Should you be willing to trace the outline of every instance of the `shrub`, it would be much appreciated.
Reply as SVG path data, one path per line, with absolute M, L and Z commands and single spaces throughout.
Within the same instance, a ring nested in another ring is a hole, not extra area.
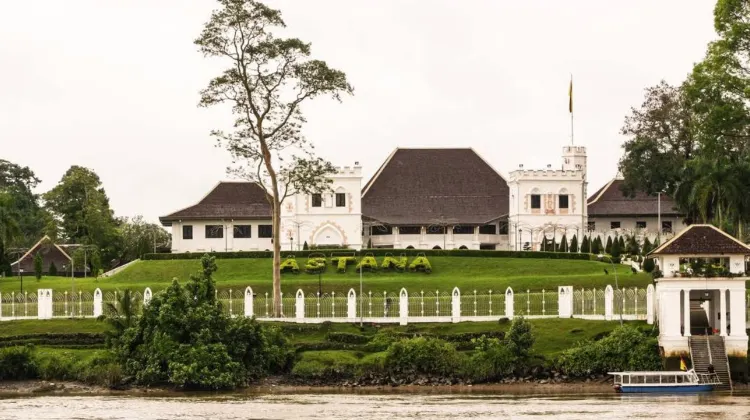
M 0 349 L 0 380 L 23 380 L 36 378 L 38 375 L 38 368 L 34 356 L 32 347 L 27 346 L 21 347 L 12 347 Z
M 514 317 L 511 323 L 511 325 L 505 337 L 506 344 L 515 355 L 524 358 L 528 356 L 535 341 L 530 323 L 522 317 Z
M 309 246 L 307 242 L 308 241 L 304 241 L 303 248 L 301 249 L 305 250 L 309 250 Z
M 78 363 L 74 368 L 77 372 L 75 377 L 80 381 L 89 384 L 93 384 L 111 387 L 119 385 L 123 379 L 123 369 L 110 353 L 97 355 L 86 361 Z
M 50 264 L 49 268 L 48 273 L 50 276 L 57 276 L 58 274 L 58 270 L 53 260 Z
M 42 379 L 47 380 L 74 380 L 78 379 L 76 372 L 76 362 L 69 354 L 61 354 L 41 355 L 37 353 L 36 360 L 38 372 L 38 376 Z
M 385 257 L 381 266 L 382 269 L 387 270 L 394 270 L 398 272 L 402 272 L 406 269 L 408 258 L 404 255 L 397 257 L 395 257 L 389 254 L 385 256 Z
M 644 262 L 643 263 L 643 270 L 648 273 L 652 273 L 654 271 L 655 267 L 655 263 L 653 259 L 654 258 L 646 258 Z
M 272 328 L 264 328 L 254 319 L 240 317 L 231 319 L 222 309 L 221 304 L 216 298 L 216 289 L 212 276 L 216 268 L 213 258 L 206 255 L 201 261 L 202 270 L 183 287 L 175 280 L 165 291 L 155 294 L 133 326 L 126 328 L 121 335 L 111 341 L 111 346 L 124 374 L 132 376 L 137 383 L 146 385 L 168 383 L 184 388 L 209 389 L 229 388 L 244 385 L 271 371 L 282 371 L 290 365 L 294 353 L 279 330 Z
M 325 271 L 327 264 L 325 257 L 315 257 L 313 258 L 309 258 L 305 266 L 305 271 L 309 274 L 317 274 Z
M 38 253 L 34 256 L 33 260 L 34 274 L 37 280 L 40 280 L 42 276 L 43 272 L 43 261 L 42 257 L 40 253 Z
M 512 374 L 517 367 L 522 367 L 517 364 L 517 358 L 506 344 L 501 340 L 494 338 L 481 337 L 473 340 L 474 348 L 474 352 L 471 357 L 467 366 L 466 372 L 474 381 L 481 382 L 496 380 Z
M 386 353 L 384 351 L 369 354 L 361 359 L 358 364 L 356 375 L 360 377 L 371 375 L 380 375 L 386 372 L 385 367 Z
M 299 267 L 297 262 L 295 258 L 294 257 L 290 257 L 285 260 L 281 263 L 280 269 L 281 273 L 290 272 L 294 274 L 298 274 L 299 272 Z
M 372 254 L 368 254 L 367 256 L 363 257 L 359 263 L 357 264 L 356 269 L 358 272 L 361 268 L 364 271 L 373 271 L 377 270 L 378 266 L 377 262 L 375 258 Z
M 369 337 L 359 334 L 340 332 L 329 332 L 326 336 L 326 340 L 330 342 L 336 342 L 352 344 L 364 344 L 369 341 Z
M 602 374 L 612 371 L 644 370 L 642 371 L 661 370 L 661 360 L 659 356 L 657 339 L 648 337 L 637 329 L 627 325 L 614 329 L 612 333 L 598 341 L 593 342 L 587 341 L 580 343 L 576 346 L 563 352 L 558 361 L 559 368 L 568 375 L 577 376 L 584 376 L 592 374 Z
M 458 353 L 454 345 L 439 339 L 420 337 L 394 342 L 387 350 L 384 363 L 385 368 L 389 373 L 399 375 L 423 374 L 432 375 L 451 375 L 462 366 L 461 354 Z
M 386 350 L 398 339 L 393 334 L 386 332 L 380 332 L 375 334 L 364 347 L 365 350 L 371 352 L 381 352 Z
M 292 369 L 292 374 L 297 377 L 309 380 L 337 380 L 350 378 L 354 376 L 357 370 L 358 360 L 350 352 L 332 351 L 311 351 L 303 354 L 301 360 L 296 363 Z
M 356 258 L 352 256 L 340 256 L 338 257 L 332 257 L 332 263 L 337 264 L 337 273 L 345 273 L 347 266 L 356 263 Z
M 425 255 L 418 256 L 410 263 L 409 268 L 410 271 L 415 272 L 419 271 L 424 272 L 428 274 L 432 272 L 431 264 Z

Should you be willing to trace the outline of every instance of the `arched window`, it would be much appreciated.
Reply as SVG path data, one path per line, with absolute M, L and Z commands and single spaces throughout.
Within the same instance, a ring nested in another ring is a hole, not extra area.
M 437 245 L 435 246 L 431 249 L 438 250 L 443 249 L 439 246 Z
M 468 249 L 468 247 L 464 245 L 463 245 L 459 247 L 460 250 L 464 250 Z
M 414 249 L 414 246 L 410 245 L 405 248 L 407 249 Z

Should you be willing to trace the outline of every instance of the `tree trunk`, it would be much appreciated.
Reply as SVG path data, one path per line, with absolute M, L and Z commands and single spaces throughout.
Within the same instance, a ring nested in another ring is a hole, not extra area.
M 274 204 L 272 209 L 273 239 L 273 312 L 275 318 L 280 318 L 282 314 L 281 288 L 280 284 L 281 282 L 280 267 L 281 263 L 280 258 L 281 249 L 280 238 L 280 204 L 279 199 L 275 196 L 273 199 Z

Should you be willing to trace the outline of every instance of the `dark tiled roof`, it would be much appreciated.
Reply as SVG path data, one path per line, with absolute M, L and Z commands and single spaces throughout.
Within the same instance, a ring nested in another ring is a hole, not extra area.
M 637 192 L 633 198 L 624 195 L 621 188 L 625 182 L 622 180 L 616 179 L 611 181 L 600 189 L 589 198 L 588 203 L 588 217 L 607 216 L 655 216 L 659 213 L 658 208 L 658 199 L 657 195 L 651 196 L 643 192 Z M 679 216 L 680 214 L 676 208 L 676 204 L 673 199 L 665 194 L 661 194 L 661 214 L 664 216 Z
M 378 220 L 383 223 L 395 225 L 429 224 L 441 221 L 459 224 L 482 224 L 507 215 L 509 203 L 509 190 L 506 181 L 471 148 L 458 149 L 396 149 L 371 180 L 364 187 L 362 200 L 363 216 Z
M 692 225 L 679 234 L 650 253 L 650 255 L 674 254 L 687 255 L 710 255 L 714 256 L 718 255 L 739 254 L 746 255 L 750 254 L 750 247 L 740 242 L 711 225 L 702 225 Z
M 194 205 L 178 211 L 167 216 L 160 217 L 160 221 L 166 226 L 170 225 L 172 221 L 183 220 L 218 219 L 264 219 L 271 218 L 271 207 L 262 188 L 253 182 L 221 182 L 198 203 Z

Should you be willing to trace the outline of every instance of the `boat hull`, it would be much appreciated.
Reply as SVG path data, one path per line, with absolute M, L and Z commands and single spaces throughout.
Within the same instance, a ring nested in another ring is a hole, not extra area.
M 620 393 L 690 393 L 709 392 L 713 391 L 714 386 L 706 384 L 693 384 L 689 385 L 658 386 L 632 385 L 615 386 L 615 390 Z

